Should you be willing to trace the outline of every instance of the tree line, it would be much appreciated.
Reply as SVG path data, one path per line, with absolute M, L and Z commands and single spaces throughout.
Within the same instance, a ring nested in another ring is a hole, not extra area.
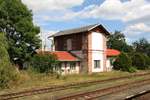
M 118 57 L 114 63 L 114 69 L 126 71 L 132 72 L 133 70 L 133 72 L 137 69 L 141 70 L 144 69 L 149 69 L 150 67 L 150 45 L 149 41 L 144 38 L 142 38 L 136 41 L 129 45 L 126 41 L 126 38 L 124 34 L 119 31 L 115 31 L 113 35 L 112 33 L 108 38 L 108 40 L 107 44 L 108 48 L 110 48 L 118 50 L 122 52 Z

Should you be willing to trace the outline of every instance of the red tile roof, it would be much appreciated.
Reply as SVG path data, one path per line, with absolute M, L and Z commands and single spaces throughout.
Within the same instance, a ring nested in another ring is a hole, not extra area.
M 71 54 L 69 52 L 63 51 L 53 51 L 55 52 L 51 52 L 51 53 L 56 55 L 57 56 L 59 61 L 78 61 L 79 59 L 75 57 Z
M 61 61 L 79 61 L 79 59 L 78 58 L 74 56 L 70 53 L 66 51 L 54 51 L 52 52 L 48 51 L 44 51 L 45 54 L 55 54 L 56 55 L 58 60 Z M 106 52 L 106 54 L 108 57 L 113 56 L 118 56 L 120 53 L 120 51 L 113 49 L 107 49 Z M 43 53 L 43 51 L 39 51 L 41 50 L 37 51 L 38 54 Z
M 56 55 L 58 60 L 61 61 L 79 61 L 79 59 L 74 56 L 70 53 L 66 51 L 54 51 L 52 52 L 48 51 L 44 51 L 38 50 L 37 53 L 40 54 L 44 53 L 45 54 L 52 54 Z
M 106 51 L 106 55 L 110 57 L 111 56 L 118 56 L 120 53 L 120 51 L 113 49 L 107 49 Z

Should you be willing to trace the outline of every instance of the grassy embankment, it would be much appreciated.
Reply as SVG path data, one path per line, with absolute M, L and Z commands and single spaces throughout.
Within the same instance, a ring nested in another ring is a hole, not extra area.
M 9 89 L 1 90 L 0 89 L 0 94 L 11 92 L 15 92 L 20 91 L 27 90 L 35 88 L 49 87 L 50 86 L 56 85 L 60 85 L 72 83 L 87 81 L 98 80 L 102 80 L 111 78 L 124 76 L 128 75 L 132 74 L 131 73 L 119 71 L 115 71 L 107 72 L 97 73 L 89 75 L 86 74 L 74 75 L 60 76 L 58 79 L 56 75 L 37 74 L 25 71 L 21 71 L 23 72 L 20 72 L 21 76 L 20 81 L 17 83 L 12 84 L 12 85 Z M 140 73 L 145 71 L 138 71 L 140 72 L 136 72 L 138 73 Z

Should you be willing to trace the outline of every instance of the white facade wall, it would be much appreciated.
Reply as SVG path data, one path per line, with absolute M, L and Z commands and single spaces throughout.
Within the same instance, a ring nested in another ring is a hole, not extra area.
M 92 57 L 92 72 L 100 72 L 104 71 L 104 65 L 103 67 L 104 63 L 103 65 L 104 61 L 104 49 L 103 44 L 104 46 L 103 41 L 103 34 L 95 32 L 92 32 L 92 51 L 91 49 Z M 94 68 L 94 60 L 100 60 L 100 68 Z
M 76 64 L 75 69 L 71 69 L 70 66 L 70 62 L 66 62 L 66 65 L 65 62 L 62 62 L 61 67 L 61 73 L 62 75 L 71 74 L 78 74 L 79 72 L 80 65 L 79 67 L 80 63 L 79 65 L 80 62 L 75 62 Z
M 111 64 L 110 60 L 111 59 L 107 58 L 106 65 L 107 71 L 111 71 L 113 67 Z
M 74 70 L 71 70 L 70 68 L 70 64 L 69 66 L 70 72 L 68 73 L 73 74 L 79 74 L 79 62 L 76 62 L 76 65 Z
M 104 50 L 103 43 L 103 34 L 102 33 L 92 32 L 92 50 Z

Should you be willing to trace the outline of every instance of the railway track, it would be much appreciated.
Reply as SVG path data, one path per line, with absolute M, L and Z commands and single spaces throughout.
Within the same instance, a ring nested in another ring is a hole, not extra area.
M 136 100 L 134 99 L 138 100 L 136 99 L 140 100 L 138 98 L 150 93 L 150 90 L 146 90 L 148 91 L 143 91 L 137 94 L 130 96 L 124 99 L 127 100 Z
M 100 97 L 108 95 L 114 93 L 118 92 L 131 88 L 133 88 L 148 84 L 150 84 L 150 77 L 149 79 L 143 80 L 132 82 L 127 83 L 115 86 L 109 87 L 110 88 L 99 89 L 94 91 L 84 92 L 86 93 L 81 93 L 77 94 L 64 97 L 58 98 L 56 99 L 59 100 L 92 100 L 100 98 Z M 124 100 L 133 100 L 131 99 L 136 97 L 134 97 L 129 98 Z
M 77 87 L 87 85 L 92 85 L 104 82 L 107 82 L 117 80 L 125 79 L 134 77 L 143 76 L 150 75 L 150 73 L 144 73 L 140 74 L 135 74 L 126 76 L 113 78 L 104 80 L 91 81 L 83 82 L 76 83 L 64 85 L 58 86 L 54 86 L 38 89 L 34 89 L 25 91 L 12 93 L 4 94 L 0 95 L 0 100 L 5 100 L 18 98 L 27 96 L 31 96 L 34 95 L 47 93 L 57 91 L 69 89 L 75 87 Z

